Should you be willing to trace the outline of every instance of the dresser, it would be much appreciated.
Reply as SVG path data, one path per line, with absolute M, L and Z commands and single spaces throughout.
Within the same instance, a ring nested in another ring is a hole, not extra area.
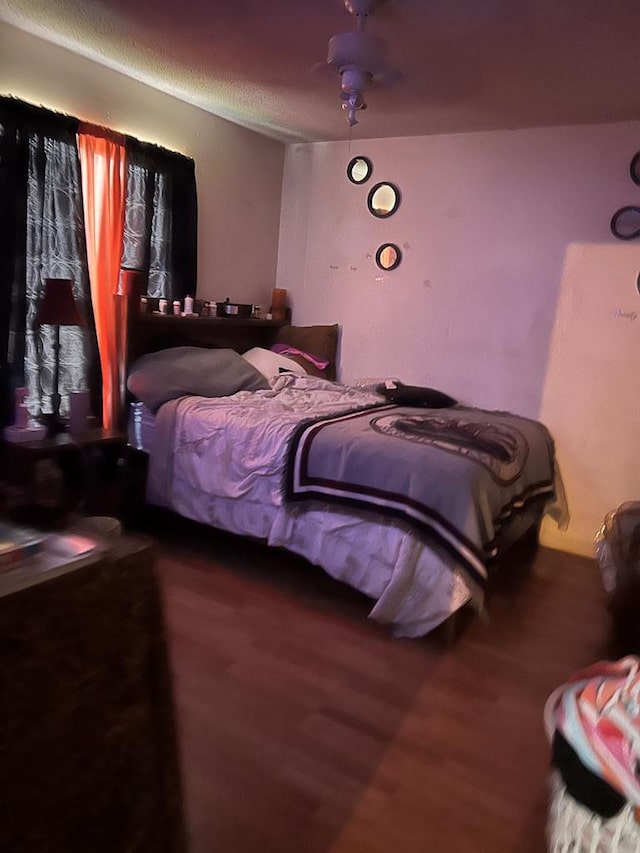
M 106 550 L 40 575 L 15 590 L 0 579 L 0 847 L 8 853 L 180 853 L 186 850 L 178 757 L 164 623 L 152 546 L 144 541 L 119 536 Z

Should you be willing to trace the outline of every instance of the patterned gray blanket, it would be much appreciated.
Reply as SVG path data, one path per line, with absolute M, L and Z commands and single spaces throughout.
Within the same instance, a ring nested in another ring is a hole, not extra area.
M 415 529 L 437 539 L 457 557 L 473 582 L 484 588 L 487 576 L 487 561 L 496 554 L 496 537 L 505 523 L 534 500 L 554 499 L 554 445 L 546 428 L 538 422 L 510 414 L 460 407 L 434 410 L 385 406 L 316 420 L 302 424 L 293 435 L 288 454 L 285 494 L 290 501 L 319 499 L 373 510 L 398 517 Z

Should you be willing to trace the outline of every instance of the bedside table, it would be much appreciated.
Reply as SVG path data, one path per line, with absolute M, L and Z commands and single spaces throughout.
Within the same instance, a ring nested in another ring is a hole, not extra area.
M 89 511 L 111 513 L 120 509 L 120 501 L 118 469 L 120 460 L 124 457 L 127 440 L 126 432 L 92 428 L 76 435 L 62 433 L 39 440 L 23 442 L 3 442 L 2 452 L 8 481 L 21 495 L 21 502 L 30 515 L 53 518 L 80 504 Z

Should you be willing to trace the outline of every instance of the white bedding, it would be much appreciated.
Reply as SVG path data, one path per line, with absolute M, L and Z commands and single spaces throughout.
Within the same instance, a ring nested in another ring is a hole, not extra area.
M 182 515 L 234 533 L 256 537 L 306 557 L 311 562 L 375 600 L 369 617 L 391 625 L 398 636 L 417 637 L 429 632 L 470 599 L 471 594 L 450 556 L 436 547 L 429 546 L 399 523 L 370 513 L 317 503 L 311 508 L 283 503 L 283 479 L 288 441 L 297 424 L 310 417 L 333 414 L 382 400 L 377 394 L 310 377 L 283 375 L 274 380 L 269 391 L 241 392 L 226 398 L 188 397 L 162 405 L 155 419 L 146 496 L 151 503 L 167 507 Z
M 143 402 L 131 402 L 129 409 L 128 428 L 128 441 L 130 446 L 145 453 L 150 454 L 153 446 L 153 434 L 155 426 L 155 417 Z

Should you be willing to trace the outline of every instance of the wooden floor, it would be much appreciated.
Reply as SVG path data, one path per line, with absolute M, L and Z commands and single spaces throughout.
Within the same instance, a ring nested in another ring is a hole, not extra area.
M 191 853 L 424 853 L 536 853 L 545 849 L 548 749 L 542 727 L 542 711 L 546 696 L 574 670 L 610 654 L 608 619 L 597 567 L 593 561 L 543 549 L 516 551 L 495 580 L 488 604 L 489 622 L 473 617 L 451 648 L 438 633 L 422 640 L 393 640 L 386 629 L 366 620 L 370 602 L 299 559 L 232 537 L 188 526 L 164 535 L 159 562 L 166 603 Z

